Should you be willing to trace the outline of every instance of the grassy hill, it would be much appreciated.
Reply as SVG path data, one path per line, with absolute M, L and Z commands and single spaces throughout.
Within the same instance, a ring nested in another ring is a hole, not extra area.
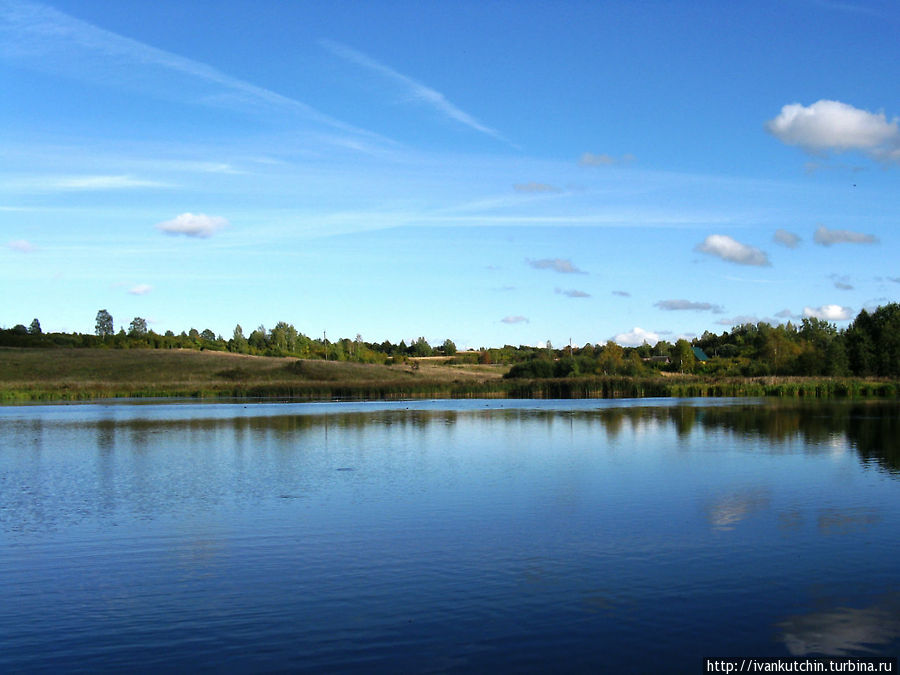
M 507 368 L 495 366 L 453 366 L 434 360 L 412 361 L 408 364 L 391 366 L 289 358 L 258 357 L 220 352 L 184 350 L 46 349 L 0 348 L 0 400 L 71 400 L 120 397 L 185 396 L 191 397 L 256 396 L 311 398 L 384 398 L 421 395 L 463 396 L 490 394 L 492 383 L 498 383 Z

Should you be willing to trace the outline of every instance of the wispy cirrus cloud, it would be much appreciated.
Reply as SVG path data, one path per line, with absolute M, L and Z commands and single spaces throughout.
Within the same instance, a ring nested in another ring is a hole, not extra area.
M 500 321 L 505 324 L 510 324 L 529 323 L 529 319 L 527 317 L 519 315 L 510 315 L 501 319 Z
M 150 284 L 139 284 L 127 290 L 130 295 L 145 295 L 151 292 L 153 288 Z
M 766 123 L 767 131 L 784 143 L 800 147 L 805 151 L 813 154 L 834 151 L 838 152 L 856 150 L 864 152 L 877 160 L 900 160 L 900 124 L 896 117 L 889 122 L 884 112 L 872 113 L 839 101 L 822 99 L 808 106 L 797 103 L 785 105 L 777 116 Z
M 228 225 L 228 220 L 222 217 L 201 214 L 183 213 L 170 220 L 158 223 L 155 227 L 167 234 L 201 238 L 207 238 Z
M 863 244 L 876 244 L 879 240 L 874 235 L 839 229 L 830 229 L 820 225 L 816 230 L 814 234 L 814 239 L 815 243 L 826 247 L 840 243 Z
M 631 293 L 630 293 L 626 291 L 618 290 L 614 290 L 613 289 L 612 294 L 621 297 L 631 297 Z
M 331 40 L 320 40 L 320 45 L 338 57 L 372 72 L 405 90 L 411 100 L 423 103 L 446 117 L 472 129 L 509 145 L 515 147 L 497 131 L 487 126 L 449 101 L 443 94 L 405 75 L 359 51 L 348 46 Z
M 535 269 L 550 270 L 558 273 L 569 274 L 587 274 L 582 270 L 578 269 L 569 259 L 564 259 L 556 258 L 554 259 L 545 259 L 533 260 L 529 259 L 526 261 L 529 266 Z
M 714 313 L 721 313 L 724 311 L 721 306 L 705 302 L 696 302 L 683 299 L 673 299 L 669 300 L 660 300 L 653 305 L 665 311 L 710 311 Z
M 561 188 L 548 184 L 536 182 L 532 181 L 533 182 L 514 184 L 513 188 L 516 192 L 523 193 L 557 193 L 562 191 Z
M 755 266 L 770 266 L 767 254 L 759 249 L 739 242 L 727 235 L 709 235 L 701 244 L 696 245 L 695 250 L 721 259 L 732 263 Z
M 318 124 L 352 134 L 385 140 L 381 137 L 333 118 L 298 100 L 229 75 L 208 65 L 112 32 L 76 18 L 47 5 L 23 0 L 6 0 L 0 4 L 0 56 L 34 69 L 62 74 L 76 79 L 135 90 L 155 96 L 209 106 L 256 110 L 267 109 L 293 113 Z
M 130 175 L 82 175 L 56 176 L 29 177 L 11 180 L 6 182 L 6 186 L 24 192 L 42 193 L 51 192 L 64 192 L 120 190 L 148 188 L 170 188 L 175 186 L 170 184 L 154 180 L 138 178 Z

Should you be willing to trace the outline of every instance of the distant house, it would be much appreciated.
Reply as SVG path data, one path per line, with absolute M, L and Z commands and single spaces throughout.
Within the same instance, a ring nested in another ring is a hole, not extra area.
M 691 348 L 697 360 L 701 362 L 705 362 L 709 360 L 709 358 L 701 348 L 695 346 Z
M 654 356 L 643 358 L 642 361 L 651 363 L 670 364 L 671 362 L 670 357 L 666 355 L 660 356 Z

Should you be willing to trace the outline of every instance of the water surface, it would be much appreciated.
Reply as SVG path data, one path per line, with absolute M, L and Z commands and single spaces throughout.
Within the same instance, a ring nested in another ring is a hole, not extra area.
M 704 656 L 889 655 L 900 652 L 900 567 L 897 562 L 900 507 L 900 408 L 894 403 L 775 404 L 754 400 L 464 401 L 308 404 L 102 404 L 0 407 L 0 671 L 141 670 L 408 672 L 546 671 L 699 672 Z

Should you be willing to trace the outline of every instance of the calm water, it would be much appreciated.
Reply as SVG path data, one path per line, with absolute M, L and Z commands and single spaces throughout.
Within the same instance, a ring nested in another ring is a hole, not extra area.
M 205 670 L 248 672 L 287 670 L 355 672 L 613 672 L 700 672 L 703 656 L 897 655 L 900 650 L 900 409 L 895 403 L 779 405 L 757 401 L 451 401 L 386 404 L 136 404 L 0 407 L 0 671 Z

